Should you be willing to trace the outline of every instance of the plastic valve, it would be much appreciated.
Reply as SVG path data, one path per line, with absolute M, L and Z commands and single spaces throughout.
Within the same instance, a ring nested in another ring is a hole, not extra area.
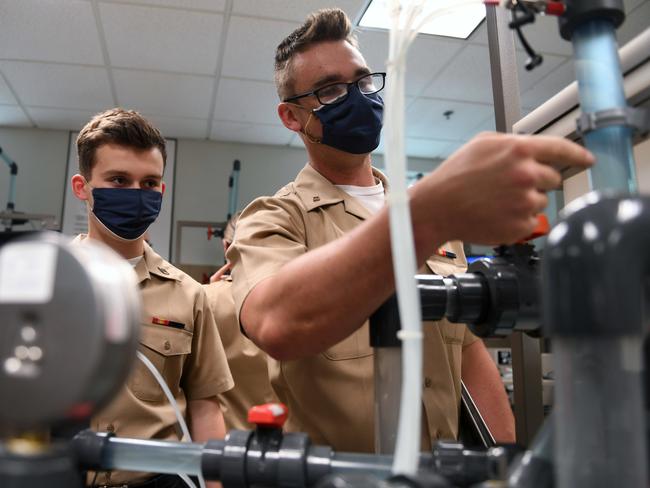
M 268 427 L 281 429 L 286 421 L 288 416 L 288 409 L 283 403 L 269 403 L 251 407 L 248 412 L 248 422 L 254 424 L 258 427 Z

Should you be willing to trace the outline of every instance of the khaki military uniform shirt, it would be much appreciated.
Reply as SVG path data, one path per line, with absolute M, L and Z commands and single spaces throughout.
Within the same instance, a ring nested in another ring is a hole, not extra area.
M 286 263 L 307 252 L 341 237 L 370 217 L 368 210 L 357 200 L 336 187 L 308 164 L 298 175 L 295 181 L 278 191 L 274 197 L 261 197 L 249 205 L 238 221 L 236 238 L 228 253 L 228 259 L 233 265 L 233 293 L 238 315 L 249 292 L 261 281 L 278 273 Z M 290 413 L 286 430 L 307 432 L 315 444 L 327 444 L 340 451 L 371 452 L 374 448 L 374 410 L 373 351 L 369 344 L 367 321 L 360 329 L 342 341 L 319 354 L 293 361 L 270 361 L 270 372 L 272 384 L 280 399 L 288 405 Z M 462 325 L 442 321 L 424 326 L 424 354 L 423 435 L 426 440 L 457 437 L 460 400 L 461 349 L 477 339 Z M 456 259 L 435 255 L 426 263 L 432 273 L 446 274 L 464 271 L 466 263 L 461 243 L 447 243 L 444 248 L 456 254 Z M 383 175 L 375 171 L 375 177 L 384 180 Z
M 227 429 L 249 429 L 253 427 L 247 422 L 247 414 L 250 407 L 261 404 L 278 401 L 269 382 L 267 363 L 267 356 L 248 339 L 241 332 L 236 315 L 234 300 L 231 293 L 232 281 L 231 276 L 226 276 L 219 281 L 204 286 L 208 299 L 209 305 L 213 313 L 226 354 L 228 362 L 235 384 L 234 388 L 218 395 L 219 400 L 225 420 Z
M 154 365 L 165 379 L 185 419 L 187 420 L 187 401 L 211 398 L 232 388 L 233 383 L 222 344 L 202 286 L 190 277 L 163 259 L 145 243 L 144 257 L 134 268 L 142 296 L 142 312 L 139 349 Z M 113 432 L 120 437 L 179 441 L 181 437 L 175 414 L 163 391 L 151 373 L 141 361 L 136 359 L 126 385 L 109 405 L 91 419 L 91 428 L 96 431 Z M 136 482 L 152 476 L 146 473 L 118 472 L 98 473 L 95 485 L 117 485 Z M 87 237 L 81 235 L 74 242 L 81 242 Z

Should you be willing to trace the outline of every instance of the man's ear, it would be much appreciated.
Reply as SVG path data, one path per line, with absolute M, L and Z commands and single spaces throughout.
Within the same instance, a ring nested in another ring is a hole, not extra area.
M 277 108 L 278 114 L 284 126 L 291 130 L 295 132 L 300 132 L 302 129 L 302 124 L 296 115 L 296 111 L 301 109 L 295 106 L 285 102 L 279 103 Z
M 162 188 L 161 193 L 164 195 L 166 189 L 166 185 L 165 182 L 162 182 L 161 184 Z
M 89 200 L 90 196 L 90 190 L 88 187 L 86 179 L 80 174 L 75 174 L 71 179 L 71 184 L 72 190 L 74 194 L 78 199 L 83 200 Z

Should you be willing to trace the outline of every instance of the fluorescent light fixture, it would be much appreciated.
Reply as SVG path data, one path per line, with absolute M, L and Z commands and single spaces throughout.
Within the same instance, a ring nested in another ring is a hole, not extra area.
M 420 29 L 420 33 L 464 39 L 467 39 L 486 16 L 485 6 L 481 3 L 457 6 L 457 0 L 423 0 L 424 11 L 443 9 L 440 13 L 436 15 Z M 388 7 L 389 0 L 372 0 L 359 22 L 359 26 L 372 28 L 389 29 L 391 24 Z

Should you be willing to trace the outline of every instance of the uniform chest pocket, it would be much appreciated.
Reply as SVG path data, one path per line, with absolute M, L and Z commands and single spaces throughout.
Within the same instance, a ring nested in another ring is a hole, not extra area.
M 192 341 L 192 333 L 187 331 L 164 326 L 148 324 L 142 324 L 139 349 L 153 364 L 163 377 L 175 398 L 180 392 L 180 382 L 183 372 L 183 366 L 187 357 L 191 353 Z M 149 370 L 142 361 L 138 359 L 127 383 L 128 387 L 137 398 L 144 401 L 159 402 L 165 398 L 163 390 Z

